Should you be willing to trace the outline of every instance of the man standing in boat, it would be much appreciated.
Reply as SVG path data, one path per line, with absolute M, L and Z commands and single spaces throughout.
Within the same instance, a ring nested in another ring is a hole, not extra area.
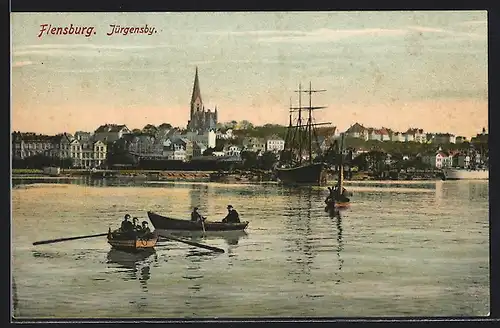
M 234 209 L 232 205 L 228 205 L 227 208 L 228 209 L 228 213 L 226 216 L 222 221 L 224 223 L 240 223 L 240 220 L 238 212 Z

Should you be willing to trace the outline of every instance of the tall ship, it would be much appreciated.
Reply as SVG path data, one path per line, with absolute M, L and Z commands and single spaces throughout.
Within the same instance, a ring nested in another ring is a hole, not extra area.
M 487 168 L 479 169 L 454 168 L 453 168 L 443 168 L 444 179 L 447 180 L 489 180 L 489 171 Z
M 315 161 L 315 158 L 322 158 L 322 156 L 315 157 L 321 153 L 315 127 L 321 125 L 328 125 L 332 123 L 314 123 L 312 114 L 313 110 L 327 108 L 323 106 L 312 106 L 312 93 L 327 91 L 325 90 L 313 90 L 310 82 L 309 90 L 303 90 L 299 83 L 299 89 L 294 92 L 298 92 L 298 107 L 292 107 L 290 104 L 289 119 L 289 123 L 285 140 L 285 146 L 280 156 L 280 160 L 276 169 L 277 178 L 284 184 L 297 184 L 326 185 L 327 181 L 327 169 L 326 164 L 322 161 Z M 302 93 L 307 93 L 309 96 L 309 106 L 302 106 Z M 314 153 L 313 149 L 314 145 L 316 148 Z

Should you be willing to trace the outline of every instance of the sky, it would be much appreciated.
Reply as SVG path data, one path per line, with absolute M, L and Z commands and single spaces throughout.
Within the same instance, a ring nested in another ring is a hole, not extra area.
M 487 11 L 345 12 L 219 12 L 191 13 L 11 13 L 12 56 L 11 93 L 12 130 L 50 134 L 80 131 L 94 131 L 99 125 L 107 123 L 125 124 L 131 129 L 164 122 L 183 127 L 187 125 L 195 68 L 198 67 L 201 95 L 206 108 L 218 108 L 219 122 L 248 120 L 257 125 L 272 123 L 287 125 L 289 103 L 298 106 L 297 85 L 327 90 L 313 95 L 312 105 L 328 107 L 314 112 L 315 122 L 329 122 L 343 131 L 356 122 L 369 127 L 386 127 L 403 132 L 412 127 L 422 128 L 427 132 L 447 132 L 470 137 L 488 126 Z M 43 23 L 55 27 L 94 27 L 91 34 L 55 35 L 40 33 Z M 124 27 L 147 27 L 155 33 L 137 34 L 110 33 L 112 25 Z M 301 102 L 308 104 L 308 98 L 304 95 Z

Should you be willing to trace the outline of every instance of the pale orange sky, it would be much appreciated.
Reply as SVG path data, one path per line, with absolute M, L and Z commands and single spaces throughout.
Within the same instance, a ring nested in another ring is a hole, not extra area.
M 356 122 L 369 127 L 386 127 L 403 132 L 410 127 L 422 128 L 427 132 L 450 132 L 470 138 L 480 132 L 483 126 L 488 130 L 488 105 L 486 101 L 468 100 L 441 100 L 439 101 L 424 101 L 408 103 L 374 104 L 367 105 L 359 104 L 347 104 L 331 105 L 327 108 L 316 112 L 315 119 L 322 122 L 330 122 L 343 131 Z M 13 112 L 13 130 L 19 130 L 22 125 L 24 131 L 36 131 L 40 133 L 53 134 L 65 131 L 73 133 L 78 130 L 93 131 L 97 128 L 95 118 L 99 116 L 99 122 L 125 124 L 131 129 L 136 128 L 141 128 L 150 123 L 158 125 L 166 121 L 176 126 L 184 126 L 188 120 L 189 110 L 185 107 L 170 108 L 152 107 L 119 108 L 75 106 L 68 112 L 67 107 L 59 108 L 40 106 L 40 110 L 36 111 L 27 110 L 18 110 Z M 245 113 L 238 118 L 247 117 L 251 122 L 287 124 L 287 110 L 280 107 L 240 108 L 232 108 L 234 112 Z M 226 122 L 234 118 L 223 111 L 219 115 L 221 121 Z M 80 115 L 73 115 L 72 112 L 78 112 Z M 60 122 L 56 127 L 54 121 Z

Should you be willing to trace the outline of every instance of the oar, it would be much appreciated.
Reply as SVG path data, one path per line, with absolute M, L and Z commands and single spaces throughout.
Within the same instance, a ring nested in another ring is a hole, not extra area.
M 205 236 L 206 232 L 204 222 L 204 218 L 202 218 L 201 221 L 201 223 L 203 231 L 203 235 Z
M 207 249 L 210 250 L 221 253 L 224 253 L 225 251 L 223 249 L 212 246 L 202 244 L 194 242 L 181 239 L 168 235 L 159 234 L 159 236 L 169 239 L 184 243 L 194 246 Z
M 104 236 L 108 235 L 108 233 L 103 233 L 99 234 L 89 235 L 84 236 L 80 236 L 64 238 L 54 239 L 42 241 L 38 241 L 33 243 L 33 245 L 48 244 L 53 243 L 66 241 L 80 239 L 97 237 Z

